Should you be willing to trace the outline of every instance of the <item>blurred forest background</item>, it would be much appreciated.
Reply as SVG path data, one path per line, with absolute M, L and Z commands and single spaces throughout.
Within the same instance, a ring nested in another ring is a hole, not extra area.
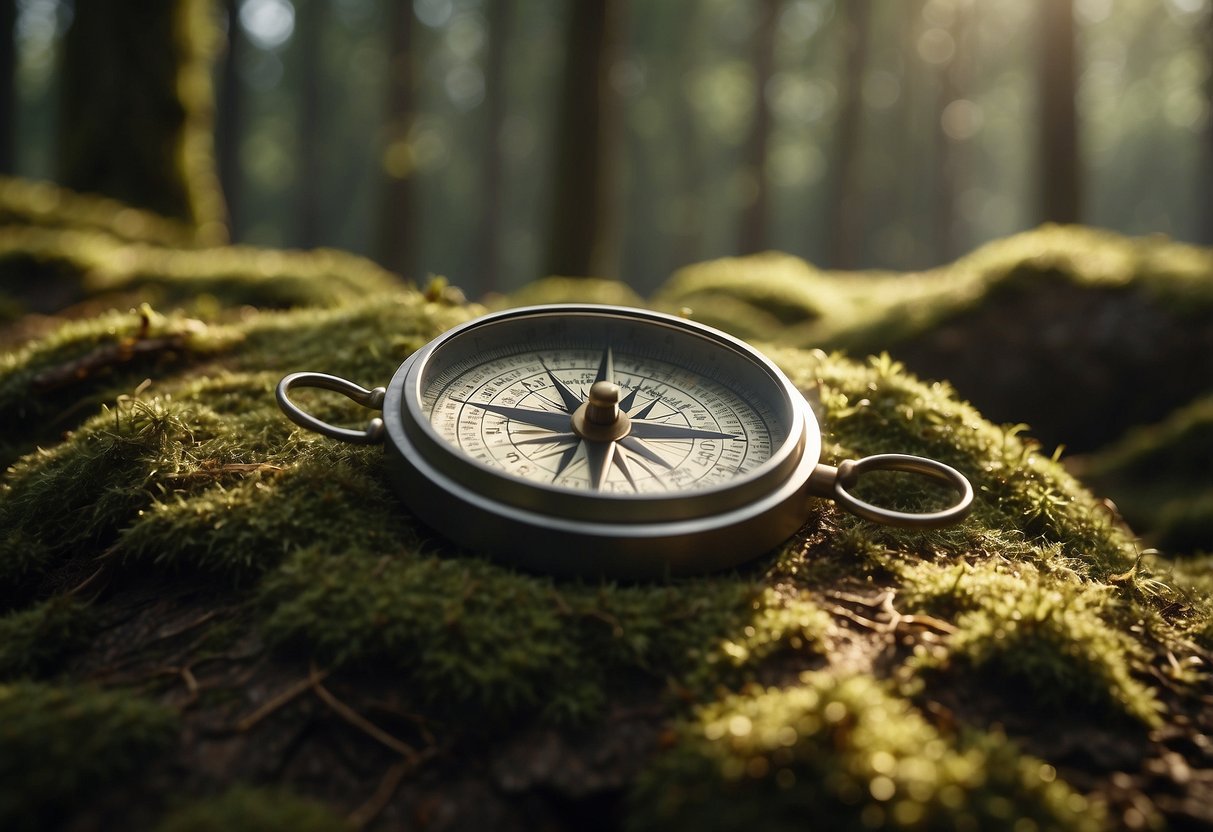
M 217 0 L 216 147 L 233 241 L 278 247 L 331 246 L 362 253 L 413 279 L 441 273 L 472 296 L 513 289 L 546 274 L 616 276 L 649 293 L 681 265 L 727 255 L 779 248 L 827 268 L 922 269 L 946 262 L 982 243 L 1049 221 L 1086 223 L 1129 234 L 1162 233 L 1190 242 L 1213 243 L 1213 4 L 1208 0 L 669 0 Z M 0 0 L 0 173 L 62 181 L 63 58 L 77 0 Z

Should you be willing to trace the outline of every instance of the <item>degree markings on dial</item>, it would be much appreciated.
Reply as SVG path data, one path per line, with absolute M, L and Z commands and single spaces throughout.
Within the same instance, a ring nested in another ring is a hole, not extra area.
M 767 420 L 750 406 L 748 399 L 693 367 L 668 364 L 658 356 L 631 358 L 632 365 L 617 376 L 612 346 L 591 354 L 546 355 L 540 350 L 498 357 L 478 365 L 474 374 L 456 374 L 443 386 L 459 385 L 456 379 L 465 379 L 464 396 L 517 399 L 518 405 L 477 402 L 447 393 L 448 401 L 477 408 L 485 414 L 478 419 L 466 416 L 468 429 L 479 420 L 481 436 L 476 445 L 487 449 L 477 457 L 511 470 L 519 455 L 505 452 L 512 448 L 539 468 L 517 473 L 524 479 L 549 478 L 552 483 L 601 491 L 632 491 L 682 489 L 696 482 L 710 483 L 751 470 L 755 462 L 750 452 L 761 453 L 769 441 L 752 446 L 749 430 L 765 431 Z M 587 441 L 571 430 L 571 414 L 585 402 L 590 379 L 615 381 L 625 392 L 618 406 L 631 419 L 630 434 L 613 442 Z M 731 440 L 743 444 L 731 446 L 711 446 L 711 440 Z M 504 365 L 499 361 L 508 357 L 515 363 Z
M 582 404 L 582 399 L 575 394 L 566 384 L 558 379 L 553 372 L 541 358 L 540 363 L 557 390 L 564 404 L 567 413 L 571 414 Z

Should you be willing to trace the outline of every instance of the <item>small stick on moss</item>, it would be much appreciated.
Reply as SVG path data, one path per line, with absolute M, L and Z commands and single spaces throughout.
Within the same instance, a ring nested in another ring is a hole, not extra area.
M 316 695 L 340 717 L 372 738 L 404 757 L 407 762 L 415 762 L 419 756 L 417 750 L 375 725 L 338 699 L 322 683 L 323 678 L 328 675 L 328 671 L 320 671 L 313 662 L 310 669 L 309 681 Z
M 116 342 L 102 345 L 79 358 L 45 370 L 32 378 L 32 386 L 35 392 L 42 393 L 53 391 L 87 380 L 103 372 L 133 361 L 142 356 L 169 355 L 185 351 L 186 341 L 182 334 L 151 338 L 136 334 Z
M 185 710 L 193 706 L 197 701 L 199 693 L 199 686 L 197 680 L 192 671 L 191 666 L 188 664 L 180 668 L 179 675 L 186 686 L 188 695 L 186 700 L 182 705 L 180 710 Z
M 316 672 L 310 673 L 308 677 L 297 682 L 269 700 L 252 713 L 235 724 L 234 731 L 239 732 L 246 732 L 268 716 L 314 686 L 316 678 L 323 679 L 329 672 L 324 670 L 317 676 Z
M 958 631 L 956 627 L 950 623 L 936 617 L 924 614 L 915 614 L 905 615 L 896 610 L 892 605 L 896 593 L 891 590 L 886 592 L 880 608 L 885 612 L 890 616 L 889 628 L 896 630 L 902 625 L 914 625 L 934 630 L 944 635 L 951 635 Z

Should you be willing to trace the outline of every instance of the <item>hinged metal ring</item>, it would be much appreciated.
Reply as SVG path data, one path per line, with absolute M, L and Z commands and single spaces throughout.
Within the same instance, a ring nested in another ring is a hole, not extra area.
M 386 433 L 383 419 L 376 417 L 369 421 L 366 428 L 361 430 L 334 426 L 307 413 L 290 399 L 289 392 L 295 388 L 309 388 L 329 390 L 343 395 L 361 405 L 376 410 L 382 409 L 386 389 L 382 387 L 367 389 L 340 377 L 316 372 L 297 372 L 285 376 L 276 387 L 276 398 L 280 407 L 288 418 L 297 425 L 324 435 L 356 444 L 381 444 Z
M 957 523 L 967 515 L 971 509 L 974 496 L 973 488 L 968 479 L 955 469 L 936 460 L 906 454 L 878 454 L 855 460 L 844 460 L 838 467 L 832 490 L 832 497 L 840 506 L 866 519 L 887 525 L 911 528 L 939 528 Z M 884 508 L 859 499 L 847 490 L 855 486 L 862 474 L 875 470 L 896 471 L 924 475 L 952 487 L 957 492 L 958 500 L 947 508 L 936 512 L 910 513 Z

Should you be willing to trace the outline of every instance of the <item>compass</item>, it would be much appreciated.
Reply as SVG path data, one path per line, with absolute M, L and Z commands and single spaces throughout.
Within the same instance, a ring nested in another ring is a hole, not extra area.
M 957 523 L 969 512 L 974 492 L 964 475 L 939 461 L 899 454 L 876 455 L 831 466 L 821 462 L 820 428 L 806 400 L 774 364 L 743 342 L 713 328 L 661 313 L 616 306 L 552 305 L 515 309 L 484 316 L 448 331 L 403 361 L 387 386 L 368 389 L 343 378 L 316 372 L 291 373 L 279 382 L 276 400 L 297 425 L 349 443 L 384 444 L 387 467 L 404 504 L 424 523 L 456 543 L 537 572 L 632 579 L 697 574 L 734 566 L 770 550 L 794 534 L 811 515 L 811 497 L 825 497 L 872 522 L 931 529 Z M 919 513 L 895 511 L 860 500 L 850 493 L 863 473 L 878 469 L 922 475 L 950 487 L 956 499 L 944 510 Z M 338 427 L 315 418 L 292 401 L 291 390 L 307 387 L 336 391 L 382 414 L 362 429 Z

